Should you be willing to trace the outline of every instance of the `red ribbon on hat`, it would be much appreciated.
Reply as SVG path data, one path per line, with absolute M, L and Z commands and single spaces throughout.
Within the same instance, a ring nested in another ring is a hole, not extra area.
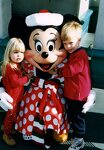
M 38 12 L 40 13 L 45 13 L 49 12 L 47 9 L 43 9 Z

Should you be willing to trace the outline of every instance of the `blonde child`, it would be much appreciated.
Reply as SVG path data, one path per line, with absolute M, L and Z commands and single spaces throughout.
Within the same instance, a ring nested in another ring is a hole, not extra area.
M 25 50 L 25 46 L 21 39 L 17 38 L 11 38 L 7 44 L 6 50 L 5 50 L 3 62 L 2 67 L 2 81 L 6 91 L 13 99 L 12 105 L 13 107 L 13 109 L 9 110 L 8 111 L 4 120 L 3 127 L 3 131 L 4 131 L 3 135 L 3 139 L 6 144 L 11 145 L 15 145 L 16 143 L 15 139 L 12 137 L 11 132 L 13 128 L 14 123 L 15 123 L 18 110 L 19 103 L 21 100 L 22 96 L 24 92 L 24 84 L 27 83 L 33 74 L 34 73 L 30 73 L 24 76 L 22 74 L 21 62 L 23 61 L 24 57 Z
M 83 107 L 87 101 L 87 98 L 89 94 L 91 89 L 90 70 L 88 58 L 86 51 L 81 47 L 80 46 L 81 37 L 82 33 L 82 27 L 78 22 L 72 21 L 73 22 L 69 22 L 64 25 L 61 32 L 61 37 L 64 47 L 68 54 L 68 60 L 64 67 L 57 70 L 50 71 L 51 75 L 52 73 L 54 74 L 58 73 L 58 74 L 63 76 L 65 80 L 64 81 L 64 95 L 66 99 L 68 108 L 68 111 L 67 109 L 69 124 L 71 121 L 71 126 L 73 130 L 71 142 L 71 144 L 68 149 L 69 150 L 79 150 L 84 147 L 84 138 L 83 140 L 85 133 L 85 113 L 81 112 L 83 111 Z

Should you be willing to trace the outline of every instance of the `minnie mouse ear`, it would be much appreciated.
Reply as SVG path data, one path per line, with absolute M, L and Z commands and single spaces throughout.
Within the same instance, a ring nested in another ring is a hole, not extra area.
M 32 26 L 30 27 L 35 26 L 49 26 L 47 25 L 60 26 L 63 22 L 63 15 L 57 13 L 43 12 L 44 13 L 41 12 L 39 13 L 37 13 L 27 16 L 25 21 L 27 26 Z
M 82 23 L 77 16 L 70 14 L 65 14 L 64 16 L 64 20 L 63 24 L 64 24 L 71 21 L 75 21 L 81 24 L 82 26 Z

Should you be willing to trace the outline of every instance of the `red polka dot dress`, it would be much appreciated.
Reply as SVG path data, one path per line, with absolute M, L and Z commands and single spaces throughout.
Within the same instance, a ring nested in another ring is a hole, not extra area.
M 20 109 L 15 126 L 15 129 L 22 133 L 25 140 L 33 140 L 35 143 L 43 145 L 45 144 L 44 135 L 48 129 L 51 129 L 61 134 L 62 133 L 67 133 L 69 129 L 69 126 L 67 120 L 67 116 L 65 113 L 65 100 L 63 97 L 63 89 L 61 85 L 61 84 L 55 82 L 53 79 L 45 80 L 38 78 L 36 78 L 33 84 L 32 82 L 31 85 L 28 91 L 26 91 L 25 95 L 24 95 L 20 105 Z

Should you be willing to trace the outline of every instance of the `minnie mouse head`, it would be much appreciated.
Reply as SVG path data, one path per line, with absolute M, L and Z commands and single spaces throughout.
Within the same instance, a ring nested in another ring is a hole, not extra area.
M 51 69 L 60 63 L 66 57 L 66 53 L 64 49 L 61 48 L 62 45 L 60 35 L 60 28 L 63 22 L 63 16 L 60 14 L 56 13 L 44 12 L 45 13 L 42 12 L 38 13 L 37 13 L 27 16 L 25 22 L 26 20 L 26 25 L 31 28 L 32 28 L 29 38 L 29 44 L 30 50 L 27 50 L 25 56 L 26 60 L 30 63 L 35 66 L 39 69 L 43 71 L 47 71 L 47 70 Z

